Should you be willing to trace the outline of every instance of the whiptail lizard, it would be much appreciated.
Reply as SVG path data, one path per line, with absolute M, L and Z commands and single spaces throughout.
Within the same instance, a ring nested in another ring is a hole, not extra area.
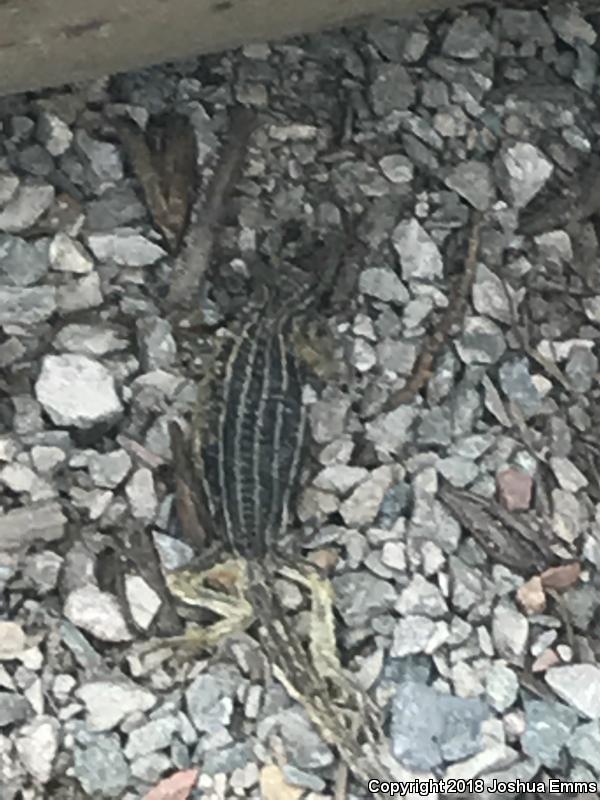
M 224 635 L 248 628 L 256 619 L 259 639 L 276 678 L 283 684 L 292 698 L 300 702 L 326 742 L 334 746 L 345 763 L 362 780 L 378 776 L 373 765 L 365 766 L 364 744 L 371 748 L 371 757 L 385 741 L 376 704 L 339 664 L 335 638 L 332 589 L 329 581 L 319 575 L 316 567 L 288 553 L 282 543 L 288 528 L 291 507 L 298 484 L 303 458 L 307 414 L 303 398 L 306 357 L 313 352 L 302 337 L 300 323 L 317 299 L 309 292 L 286 309 L 275 311 L 270 300 L 226 347 L 201 391 L 193 431 L 191 463 L 199 475 L 201 519 L 211 527 L 232 557 L 225 563 L 203 572 L 187 571 L 172 573 L 167 580 L 173 594 L 187 603 L 210 609 L 222 618 L 218 623 L 188 633 L 183 639 L 189 647 L 213 647 Z M 289 623 L 274 587 L 277 577 L 289 578 L 308 590 L 311 601 L 311 624 L 307 643 Z M 229 594 L 216 591 L 213 584 L 226 573 L 234 591 Z

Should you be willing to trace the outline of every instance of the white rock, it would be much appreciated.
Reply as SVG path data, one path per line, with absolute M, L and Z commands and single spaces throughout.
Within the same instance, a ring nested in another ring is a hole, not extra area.
M 128 629 L 117 600 L 112 594 L 102 591 L 97 587 L 89 584 L 72 591 L 67 597 L 64 608 L 65 617 L 76 626 L 104 641 L 113 642 L 123 642 L 132 640 L 132 634 Z
M 415 409 L 407 405 L 402 405 L 394 410 L 380 416 L 367 424 L 367 437 L 375 445 L 377 449 L 385 453 L 396 453 L 402 448 L 409 438 L 409 432 L 416 415 Z
M 95 731 L 107 731 L 118 725 L 125 717 L 134 712 L 148 712 L 156 703 L 156 697 L 151 692 L 132 683 L 107 680 L 99 680 L 83 684 L 76 693 L 85 705 L 88 716 L 86 722 L 89 729 Z
M 112 421 L 120 416 L 123 409 L 115 388 L 114 380 L 110 372 L 100 363 L 86 356 L 73 354 L 67 354 L 58 356 L 50 355 L 44 357 L 40 374 L 35 386 L 36 397 L 56 425 L 72 425 L 85 429 L 99 423 Z
M 161 605 L 161 600 L 157 593 L 138 575 L 127 575 L 125 578 L 125 593 L 133 620 L 141 629 L 146 630 L 152 622 Z
M 93 261 L 85 251 L 82 245 L 63 233 L 57 233 L 50 244 L 49 251 L 49 257 L 51 265 L 54 270 L 79 274 L 88 274 L 93 268 Z
M 359 280 L 359 290 L 363 293 L 376 298 L 385 302 L 392 302 L 400 304 L 405 304 L 409 299 L 409 295 L 408 291 L 398 276 L 391 269 L 382 267 L 372 267 L 362 271 Z
M 19 180 L 17 176 L 11 173 L 2 172 L 0 175 L 0 206 L 6 204 L 14 195 L 19 185 Z
M 410 220 L 402 222 L 394 229 L 392 236 L 393 245 L 399 257 L 402 266 L 403 276 L 405 280 L 421 279 L 430 280 L 441 277 L 443 273 L 443 260 L 438 247 L 415 217 Z
M 95 257 L 101 261 L 113 261 L 118 264 L 133 267 L 140 267 L 152 264 L 166 255 L 164 249 L 133 229 L 124 228 L 108 233 L 95 233 L 88 236 L 88 244 Z
M 25 183 L 20 186 L 12 197 L 0 212 L 0 231 L 7 233 L 14 233 L 22 231 L 33 225 L 50 206 L 54 200 L 55 192 L 53 187 L 47 184 Z
M 551 668 L 545 672 L 546 682 L 560 698 L 590 719 L 600 719 L 600 666 L 585 663 Z
M 503 161 L 509 176 L 509 188 L 515 205 L 518 209 L 526 206 L 541 189 L 553 173 L 553 164 L 545 157 L 543 153 L 530 143 L 518 142 L 504 153 Z
M 38 782 L 44 784 L 48 782 L 52 776 L 52 770 L 58 747 L 59 721 L 53 717 L 45 716 L 39 716 L 20 729 L 16 742 L 16 746 L 19 757 L 25 768 Z
M 383 466 L 373 470 L 369 478 L 355 489 L 348 499 L 341 504 L 340 512 L 346 524 L 351 527 L 359 527 L 373 522 L 379 510 L 385 493 L 392 483 L 392 474 L 390 466 Z
M 314 481 L 314 485 L 318 488 L 327 491 L 335 492 L 339 494 L 345 494 L 367 478 L 368 476 L 368 471 L 365 467 L 350 466 L 342 464 L 337 464 L 325 467 L 317 476 Z
M 147 468 L 139 468 L 133 475 L 126 487 L 126 492 L 131 508 L 133 516 L 146 522 L 152 521 L 156 515 L 158 503 L 155 491 L 152 472 Z

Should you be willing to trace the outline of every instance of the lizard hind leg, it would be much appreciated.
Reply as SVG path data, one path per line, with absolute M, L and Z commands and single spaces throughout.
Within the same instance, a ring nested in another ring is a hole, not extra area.
M 360 726 L 367 740 L 373 743 L 381 741 L 384 736 L 380 721 L 381 713 L 376 704 L 362 687 L 355 682 L 340 661 L 335 634 L 334 593 L 330 580 L 322 577 L 313 569 L 302 570 L 286 568 L 282 571 L 287 577 L 305 586 L 309 591 L 311 607 L 310 621 L 309 647 L 312 664 L 321 677 L 329 680 L 333 686 L 337 705 L 347 709 L 349 717 L 353 716 L 352 709 L 356 710 L 361 720 Z
M 208 610 L 220 617 L 218 621 L 210 625 L 189 627 L 184 635 L 161 640 L 161 644 L 171 644 L 190 652 L 199 652 L 213 649 L 226 637 L 246 630 L 254 621 L 254 610 L 246 598 L 247 574 L 245 562 L 241 559 L 231 559 L 203 571 L 180 570 L 167 575 L 167 584 L 172 594 L 185 604 Z M 221 586 L 225 591 L 211 587 Z

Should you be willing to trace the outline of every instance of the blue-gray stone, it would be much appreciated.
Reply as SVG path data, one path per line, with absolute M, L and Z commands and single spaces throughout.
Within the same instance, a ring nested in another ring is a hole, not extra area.
M 432 688 L 419 683 L 408 682 L 398 687 L 392 706 L 391 740 L 394 756 L 407 767 L 426 770 L 439 765 L 444 761 L 458 761 L 482 750 L 481 723 L 489 717 L 489 709 L 480 699 L 456 697 L 439 693 Z
M 579 725 L 572 734 L 567 744 L 568 749 L 573 757 L 583 761 L 595 771 L 597 776 L 600 776 L 600 722 L 596 720 L 585 724 Z
M 203 754 L 203 772 L 209 775 L 214 775 L 218 773 L 222 773 L 229 774 L 235 770 L 243 768 L 247 763 L 253 759 L 253 748 L 250 741 L 237 742 L 230 746 L 215 750 L 211 750 Z
M 501 366 L 499 372 L 501 386 L 506 396 L 519 405 L 525 417 L 528 418 L 537 413 L 540 409 L 542 401 L 538 391 L 533 382 L 528 363 L 526 359 L 517 359 L 506 363 Z
M 560 762 L 560 752 L 567 742 L 578 721 L 577 711 L 558 702 L 551 702 L 535 700 L 525 702 L 526 720 L 527 727 L 521 738 L 521 745 L 526 754 L 537 759 L 547 767 L 557 767 Z
M 124 790 L 129 782 L 130 776 L 129 767 L 124 757 L 119 739 L 116 734 L 106 735 L 102 734 L 88 738 L 88 746 L 84 747 L 76 746 L 74 756 L 74 772 L 86 793 L 92 797 L 121 797 Z
M 392 486 L 385 494 L 374 526 L 388 530 L 392 528 L 400 516 L 405 513 L 408 509 L 411 498 L 411 490 L 410 485 L 403 481 Z

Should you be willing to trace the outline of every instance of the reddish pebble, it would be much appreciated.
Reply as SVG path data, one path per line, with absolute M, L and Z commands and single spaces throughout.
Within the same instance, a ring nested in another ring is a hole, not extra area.
M 496 479 L 499 498 L 500 502 L 507 510 L 512 511 L 526 510 L 530 507 L 533 487 L 533 481 L 531 477 L 525 473 L 513 468 L 509 468 L 499 473 Z
M 192 792 L 196 785 L 199 775 L 199 769 L 189 769 L 177 772 L 161 781 L 145 795 L 144 800 L 188 800 Z
M 561 663 L 559 656 L 553 649 L 547 649 L 534 661 L 531 668 L 532 672 L 543 672 L 552 667 L 560 663 Z
M 539 576 L 534 576 L 521 586 L 517 591 L 517 599 L 524 611 L 529 615 L 543 612 L 546 605 L 546 599 L 542 585 L 542 582 Z
M 544 588 L 549 589 L 562 590 L 567 589 L 576 584 L 579 579 L 581 572 L 581 565 L 577 562 L 572 563 L 549 568 L 541 573 L 541 580 Z

